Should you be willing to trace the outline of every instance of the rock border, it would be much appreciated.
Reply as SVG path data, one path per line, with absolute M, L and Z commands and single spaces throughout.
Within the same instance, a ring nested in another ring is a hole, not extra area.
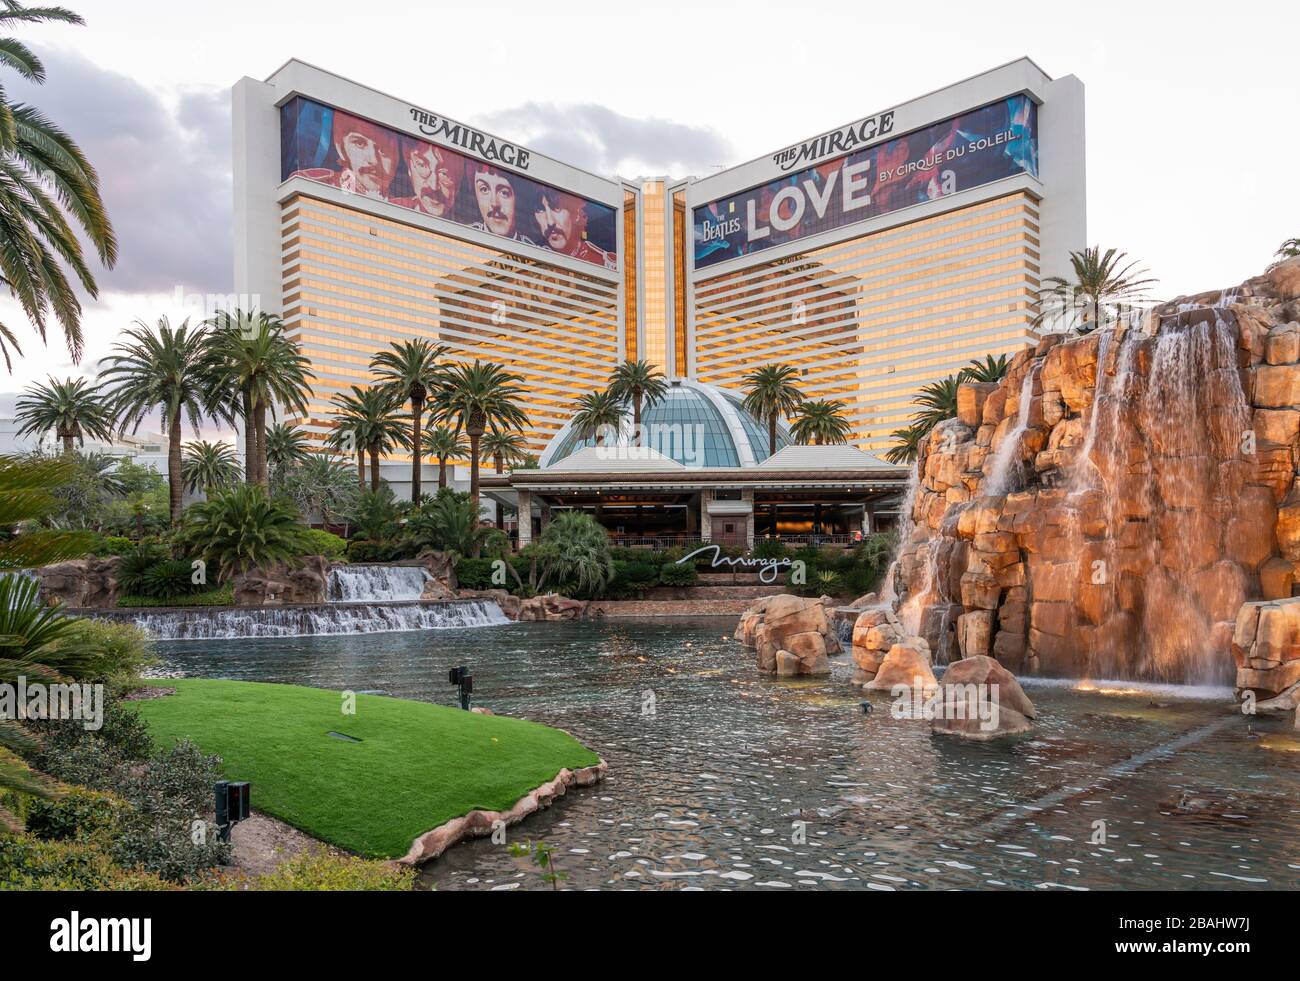
M 468 838 L 486 837 L 491 834 L 497 821 L 503 821 L 507 826 L 517 824 L 530 815 L 547 808 L 559 797 L 563 797 L 570 787 L 591 787 L 603 780 L 608 768 L 607 762 L 600 758 L 598 764 L 573 770 L 563 767 L 555 777 L 528 792 L 506 811 L 476 809 L 446 822 L 416 838 L 405 856 L 395 860 L 395 864 L 417 867 L 438 858 L 453 846 Z

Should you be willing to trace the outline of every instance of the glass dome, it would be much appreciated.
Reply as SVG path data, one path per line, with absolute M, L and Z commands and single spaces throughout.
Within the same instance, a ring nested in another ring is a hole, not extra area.
M 752 466 L 769 457 L 767 425 L 749 415 L 742 407 L 742 397 L 732 392 L 690 379 L 673 379 L 664 400 L 644 410 L 642 423 L 645 434 L 643 444 L 689 468 L 722 468 Z M 581 439 L 569 423 L 554 437 L 539 461 L 541 467 L 554 466 L 582 448 L 595 445 L 594 438 Z M 791 443 L 785 424 L 777 422 L 777 450 Z M 619 442 L 630 441 L 631 419 L 629 410 Z

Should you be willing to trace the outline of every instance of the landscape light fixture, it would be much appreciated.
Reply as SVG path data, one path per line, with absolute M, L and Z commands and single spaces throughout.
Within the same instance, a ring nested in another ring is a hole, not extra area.
M 214 784 L 215 812 L 215 820 L 222 842 L 231 841 L 231 830 L 235 824 L 247 819 L 250 815 L 250 783 L 223 781 Z
M 466 666 L 462 665 L 449 669 L 449 684 L 458 687 L 460 704 L 461 708 L 466 711 L 470 710 L 470 699 L 473 689 L 473 677 Z

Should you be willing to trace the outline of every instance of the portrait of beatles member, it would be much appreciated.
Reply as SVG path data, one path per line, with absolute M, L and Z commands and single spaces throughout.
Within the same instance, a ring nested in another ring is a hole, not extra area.
M 436 217 L 454 220 L 456 200 L 464 170 L 464 158 L 446 149 L 405 135 L 400 141 L 400 154 L 412 195 L 393 199 L 393 203 Z
M 506 172 L 487 163 L 476 161 L 471 164 L 471 186 L 480 217 L 471 227 L 527 244 L 536 245 L 535 241 L 519 229 L 517 224 L 518 200 L 510 175 Z
M 544 245 L 553 251 L 612 269 L 617 267 L 615 256 L 587 241 L 587 217 L 585 201 L 577 196 L 549 188 L 541 188 L 534 216 L 538 233 Z
M 331 145 L 335 162 L 333 167 L 310 168 L 296 171 L 289 176 L 300 176 L 354 193 L 377 199 L 388 200 L 395 172 L 398 139 L 394 132 L 376 124 L 338 111 L 332 111 Z

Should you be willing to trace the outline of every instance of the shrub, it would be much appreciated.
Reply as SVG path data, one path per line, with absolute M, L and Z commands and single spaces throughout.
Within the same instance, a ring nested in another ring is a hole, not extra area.
M 79 787 L 72 787 L 51 798 L 32 798 L 26 810 L 26 826 L 28 833 L 43 840 L 97 843 L 101 848 L 108 844 L 123 818 L 131 809 L 125 801 L 110 794 Z
M 244 484 L 190 507 L 185 513 L 185 524 L 177 539 L 178 543 L 206 559 L 222 580 L 254 567 L 282 561 L 293 561 L 303 554 L 303 527 L 292 504 L 282 498 L 271 498 L 259 484 Z
M 602 594 L 615 573 L 607 533 L 590 515 L 576 511 L 563 511 L 553 518 L 535 546 L 538 572 L 538 588 L 565 588 L 569 595 L 591 597 Z
M 141 542 L 124 556 L 118 572 L 119 589 L 124 593 L 142 593 L 145 576 L 154 566 L 168 558 L 166 548 L 156 543 Z
M 790 552 L 787 546 L 778 539 L 770 538 L 764 538 L 756 541 L 752 552 L 753 557 L 764 559 L 784 559 L 789 557 Z
M 343 559 L 346 553 L 348 542 L 339 536 L 320 529 L 308 528 L 303 530 L 302 534 L 304 554 L 315 555 L 321 555 L 329 559 L 336 560 Z
M 110 855 L 91 844 L 68 841 L 43 841 L 29 835 L 0 835 L 0 888 L 29 891 L 70 890 L 154 891 L 175 888 L 161 878 L 147 873 L 123 869 L 114 862 Z
M 681 587 L 694 586 L 698 581 L 698 572 L 693 564 L 678 564 L 674 562 L 664 564 L 659 571 L 659 580 L 664 586 Z
M 170 599 L 161 599 L 136 595 L 118 596 L 117 608 L 189 607 L 229 606 L 233 604 L 233 587 L 229 584 L 200 593 L 193 593 Z
M 256 891 L 411 891 L 416 875 L 415 869 L 393 866 L 386 862 L 372 861 L 348 855 L 336 855 L 325 852 L 304 852 L 286 861 L 272 872 L 259 877 L 250 886 Z
M 455 566 L 456 581 L 460 588 L 475 590 L 493 589 L 497 584 L 492 584 L 493 560 L 482 558 L 478 559 L 468 558 L 462 558 Z
M 356 563 L 382 562 L 391 560 L 395 551 L 391 544 L 382 542 L 374 542 L 366 540 L 353 540 L 348 543 L 346 550 L 346 557 L 349 562 Z
M 152 564 L 142 575 L 138 590 L 141 595 L 151 598 L 171 600 L 195 592 L 199 585 L 192 582 L 194 569 L 190 561 L 183 559 L 169 559 Z
M 135 550 L 136 544 L 132 539 L 121 536 L 109 536 L 98 539 L 91 553 L 97 557 L 124 556 Z
M 52 645 L 56 652 L 77 653 L 82 667 L 80 673 L 84 678 L 115 683 L 123 683 L 137 678 L 143 670 L 157 661 L 152 640 L 147 633 L 133 625 L 109 620 L 80 619 L 73 622 L 67 633 Z

